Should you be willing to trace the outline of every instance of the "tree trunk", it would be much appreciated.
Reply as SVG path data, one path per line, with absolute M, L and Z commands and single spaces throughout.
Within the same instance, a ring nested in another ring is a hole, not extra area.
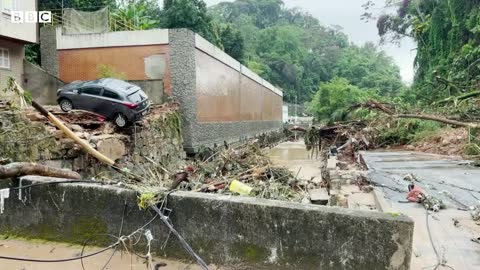
M 6 165 L 0 165 L 0 179 L 13 178 L 22 176 L 27 175 L 34 175 L 52 177 L 71 179 L 80 179 L 81 177 L 78 173 L 67 169 L 60 169 L 54 168 L 47 166 L 34 163 L 24 162 L 19 162 L 15 163 L 11 163 Z
M 352 105 L 352 109 L 364 108 L 373 109 L 379 110 L 391 116 L 398 118 L 409 118 L 416 119 L 429 120 L 443 123 L 451 125 L 464 127 L 469 128 L 476 129 L 480 128 L 480 123 L 462 122 L 450 119 L 444 117 L 431 115 L 413 114 L 397 114 L 392 110 L 388 108 L 384 105 L 374 100 L 371 100 L 366 103 L 353 106 Z

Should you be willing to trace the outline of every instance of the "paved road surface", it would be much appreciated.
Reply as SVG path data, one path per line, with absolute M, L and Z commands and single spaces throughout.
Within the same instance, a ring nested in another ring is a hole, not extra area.
M 370 180 L 385 186 L 380 188 L 385 194 L 387 200 L 391 203 L 393 208 L 411 217 L 415 220 L 414 243 L 411 270 L 434 269 L 437 263 L 437 257 L 430 241 L 429 232 L 431 233 L 433 242 L 439 257 L 449 266 L 441 266 L 436 269 L 440 270 L 444 269 L 467 270 L 480 269 L 480 244 L 470 241 L 475 237 L 480 237 L 480 226 L 475 224 L 471 218 L 469 212 L 457 209 L 467 208 L 472 205 L 479 204 L 480 192 L 480 168 L 465 165 L 465 161 L 452 159 L 442 156 L 409 152 L 362 152 L 362 156 L 369 169 Z M 447 206 L 446 210 L 429 214 L 427 227 L 427 213 L 422 205 L 414 203 L 402 203 L 398 201 L 405 201 L 408 189 L 408 182 L 402 179 L 408 173 L 412 173 L 417 176 L 420 181 L 418 184 L 425 192 L 443 200 Z M 458 226 L 454 226 L 454 220 L 458 220 Z

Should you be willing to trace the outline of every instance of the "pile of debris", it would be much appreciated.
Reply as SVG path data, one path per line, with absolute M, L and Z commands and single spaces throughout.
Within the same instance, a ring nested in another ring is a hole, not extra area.
M 132 171 L 141 172 L 139 168 L 148 167 L 155 163 L 170 163 L 175 164 L 179 160 L 183 160 L 182 144 L 178 106 L 175 102 L 161 105 L 155 105 L 151 107 L 151 113 L 140 122 L 129 128 L 120 129 L 101 116 L 87 111 L 74 110 L 67 113 L 62 111 L 56 106 L 45 106 L 45 110 L 57 119 L 77 137 L 114 162 L 105 165 L 90 156 L 69 136 L 55 125 L 44 115 L 30 107 L 19 109 L 13 109 L 9 107 L 0 112 L 0 125 L 4 131 L 0 134 L 0 143 L 4 144 L 0 151 L 0 157 L 9 159 L 16 162 L 38 162 L 56 167 L 68 168 L 81 173 L 84 178 L 117 178 L 122 177 L 108 166 L 115 163 Z M 154 144 L 158 147 L 150 147 Z
M 288 169 L 281 167 L 273 166 L 263 150 L 259 146 L 257 142 L 251 142 L 237 148 L 223 148 L 215 152 L 208 157 L 195 161 L 186 167 L 184 171 L 177 173 L 172 188 L 202 192 L 208 192 L 224 194 L 239 194 L 261 198 L 292 201 L 296 201 L 300 202 L 305 196 L 305 188 Z
M 456 156 L 463 156 L 469 141 L 468 138 L 468 130 L 465 128 L 442 128 L 439 132 L 432 135 L 418 142 L 413 144 L 406 147 L 408 150 L 412 150 L 416 151 L 443 155 Z
M 330 151 L 334 154 L 341 153 L 338 158 L 341 160 L 345 160 L 354 163 L 356 159 L 356 155 L 359 150 L 364 150 L 378 147 L 378 131 L 374 128 L 363 121 L 350 121 L 352 122 L 339 123 L 330 126 L 318 127 L 313 126 L 312 128 L 306 131 L 304 138 L 307 150 L 312 150 L 312 158 L 315 154 L 317 158 L 323 154 L 321 153 Z

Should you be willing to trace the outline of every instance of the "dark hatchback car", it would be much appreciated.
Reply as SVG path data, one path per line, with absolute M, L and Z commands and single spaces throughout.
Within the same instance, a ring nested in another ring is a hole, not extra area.
M 66 85 L 57 91 L 57 101 L 63 111 L 69 111 L 73 109 L 85 110 L 93 112 L 103 116 L 108 120 L 112 120 L 118 127 L 124 127 L 131 123 L 139 120 L 148 113 L 150 104 L 147 96 L 140 87 L 121 80 L 109 78 L 104 78 L 91 81 L 76 81 Z

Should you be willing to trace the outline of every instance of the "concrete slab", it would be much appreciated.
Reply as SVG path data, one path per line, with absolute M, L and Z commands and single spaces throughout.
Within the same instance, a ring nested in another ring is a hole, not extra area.
M 327 191 L 328 190 L 322 189 L 312 189 L 314 190 L 309 190 L 310 200 L 313 204 L 326 205 L 328 204 L 330 197 L 330 196 Z
M 289 169 L 294 175 L 298 175 L 297 179 L 306 180 L 314 179 L 317 180 L 321 180 L 320 161 L 314 158 L 311 160 L 309 151 L 307 151 L 305 145 L 303 141 L 299 141 L 295 142 L 285 142 L 278 145 L 269 151 L 268 155 L 274 165 L 283 166 Z
M 464 165 L 466 161 L 443 156 L 410 152 L 361 152 L 362 158 L 370 170 L 369 175 L 370 180 L 384 186 L 379 188 L 385 195 L 386 200 L 398 211 L 409 216 L 415 221 L 414 240 L 414 254 L 411 269 L 433 269 L 437 263 L 437 258 L 432 243 L 439 254 L 440 260 L 444 260 L 449 267 L 441 265 L 438 269 L 453 269 L 457 270 L 480 269 L 480 245 L 471 241 L 471 238 L 480 236 L 480 227 L 474 223 L 467 211 L 462 211 L 457 209 L 477 204 L 480 197 L 480 168 Z M 427 213 L 421 205 L 413 203 L 400 203 L 406 200 L 408 182 L 402 179 L 408 172 L 413 174 L 420 180 L 417 184 L 426 192 L 444 201 L 447 206 L 447 210 L 443 210 L 428 217 L 428 227 L 427 223 Z M 454 226 L 454 220 L 459 220 L 458 226 Z M 430 242 L 429 232 L 433 236 Z

